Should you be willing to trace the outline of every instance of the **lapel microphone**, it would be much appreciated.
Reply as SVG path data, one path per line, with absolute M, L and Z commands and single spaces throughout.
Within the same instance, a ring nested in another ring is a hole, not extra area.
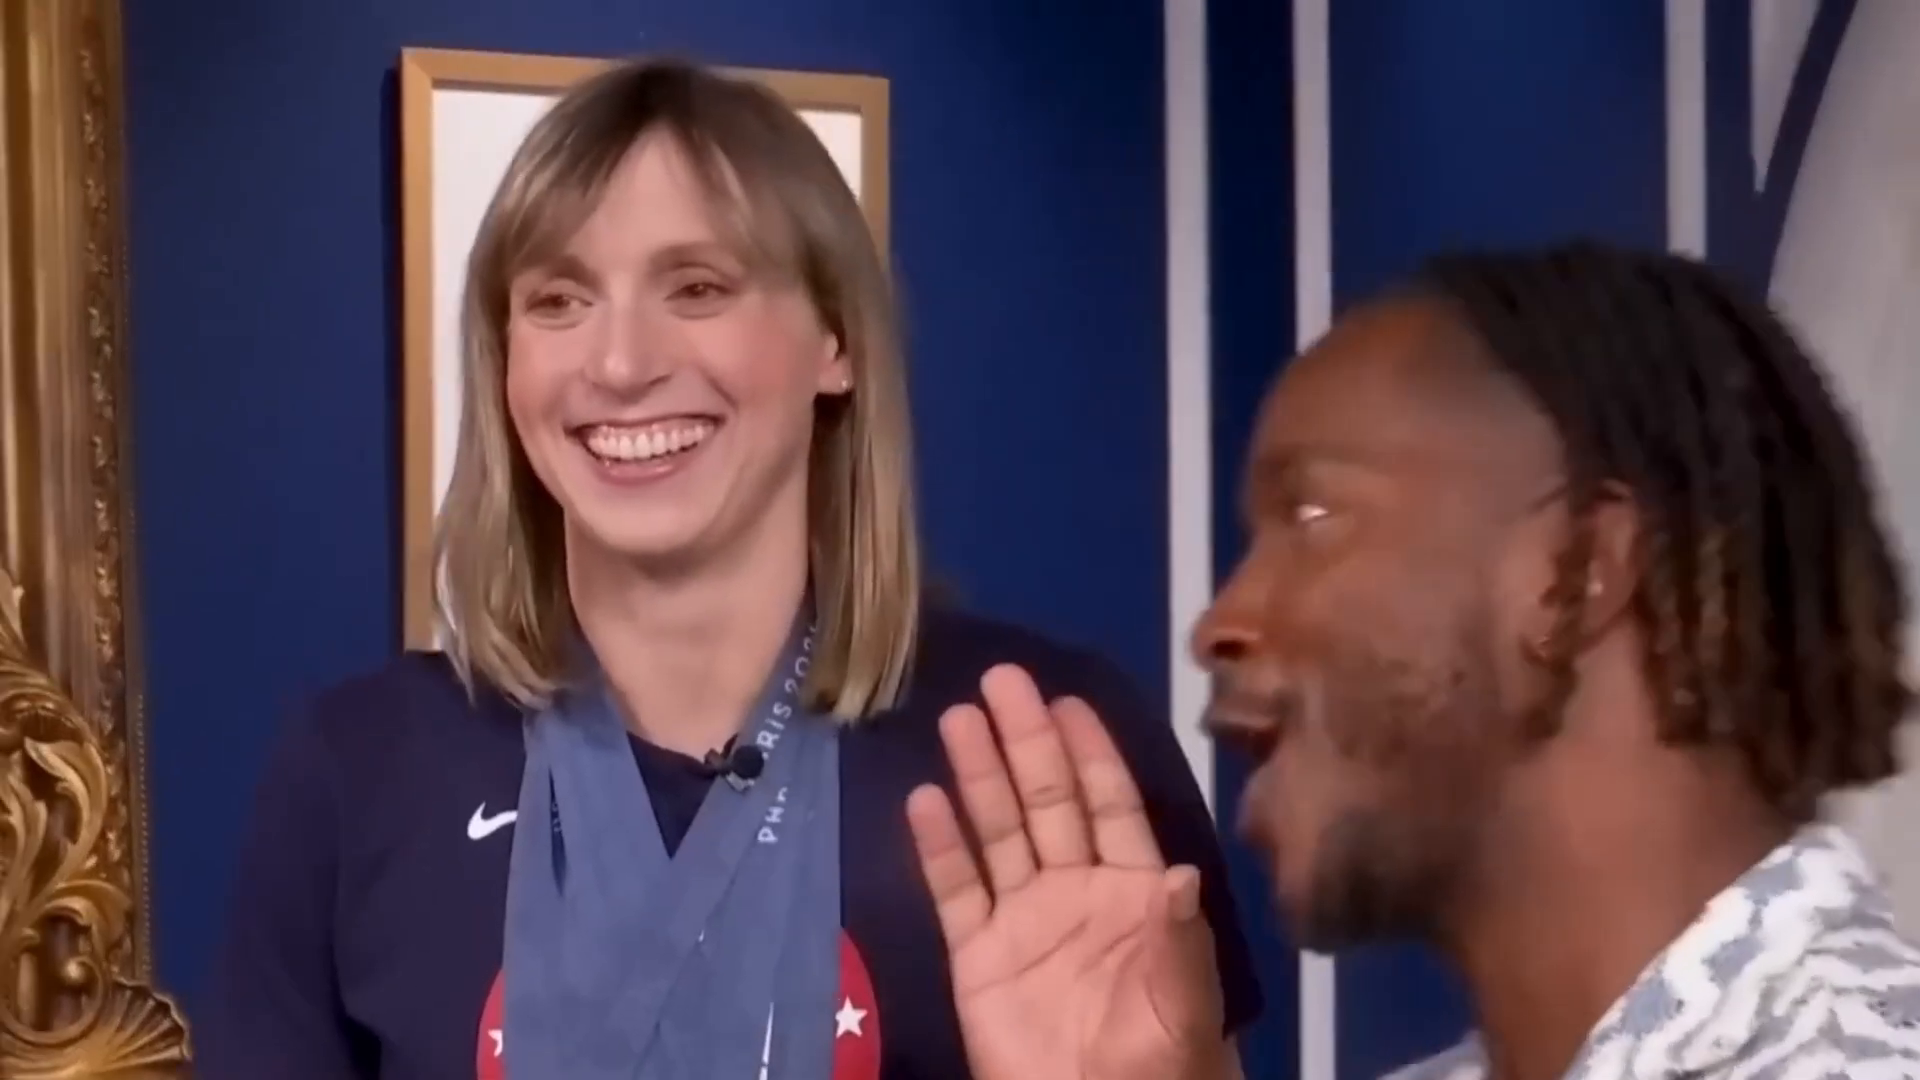
M 737 737 L 729 740 L 723 749 L 709 750 L 702 763 L 711 776 L 723 778 L 738 792 L 743 792 L 752 786 L 765 769 L 766 755 L 758 746 L 750 744 L 738 744 Z

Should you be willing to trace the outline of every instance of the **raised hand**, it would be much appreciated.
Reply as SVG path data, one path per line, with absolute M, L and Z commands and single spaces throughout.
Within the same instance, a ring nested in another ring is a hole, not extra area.
M 1131 775 L 1100 720 L 1080 700 L 1062 699 L 1049 708 L 1024 670 L 1005 665 L 988 672 L 981 683 L 992 721 L 975 706 L 955 707 L 942 718 L 941 734 L 982 859 L 968 848 L 954 806 L 942 789 L 928 785 L 913 792 L 907 808 L 922 867 L 936 903 L 948 950 L 958 1012 L 975 1080 L 1213 1080 L 1239 1074 L 1221 1037 L 1221 1003 L 1210 932 L 1199 909 L 1199 874 L 1191 867 L 1166 868 Z

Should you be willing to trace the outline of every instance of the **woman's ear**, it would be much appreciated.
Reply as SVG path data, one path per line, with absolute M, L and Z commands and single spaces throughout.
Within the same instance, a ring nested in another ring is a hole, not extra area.
M 853 385 L 851 360 L 846 355 L 837 336 L 828 333 L 824 337 L 816 393 L 828 396 L 842 396 L 851 392 Z

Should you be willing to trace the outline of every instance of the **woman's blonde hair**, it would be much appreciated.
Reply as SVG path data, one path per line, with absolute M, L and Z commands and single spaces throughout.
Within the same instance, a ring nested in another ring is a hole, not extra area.
M 743 254 L 800 284 L 851 366 L 853 391 L 819 401 L 808 473 L 811 576 L 818 626 L 807 692 L 814 706 L 850 721 L 897 704 L 913 654 L 920 609 L 921 562 L 913 499 L 909 408 L 892 285 L 866 219 L 833 160 L 803 119 L 763 86 L 676 61 L 622 63 L 573 87 L 534 127 L 516 153 L 481 223 L 469 260 L 461 318 L 463 361 L 462 411 L 451 481 L 435 527 L 436 605 L 448 654 L 470 690 L 484 680 L 527 709 L 545 705 L 560 686 L 575 625 L 568 589 L 560 508 L 533 473 L 510 424 L 504 392 L 510 283 L 526 269 L 558 254 L 594 208 L 617 165 L 643 136 L 666 135 L 684 152 Z

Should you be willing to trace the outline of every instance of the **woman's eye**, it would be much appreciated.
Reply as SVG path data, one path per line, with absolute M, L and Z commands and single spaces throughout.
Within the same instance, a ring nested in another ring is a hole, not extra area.
M 678 298 L 697 301 L 705 301 L 717 299 L 724 295 L 725 290 L 719 283 L 708 281 L 696 281 L 684 284 L 676 290 L 674 295 Z
M 555 315 L 569 313 L 578 303 L 578 299 L 566 293 L 539 293 L 529 296 L 525 305 L 527 311 L 536 314 Z

